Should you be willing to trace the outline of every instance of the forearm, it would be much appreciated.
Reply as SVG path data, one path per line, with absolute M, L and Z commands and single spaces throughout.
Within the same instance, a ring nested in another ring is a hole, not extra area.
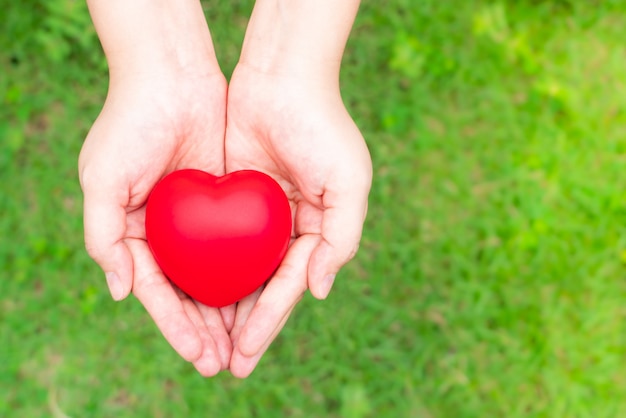
M 87 0 L 90 12 L 108 61 L 111 78 L 114 79 L 129 74 L 156 74 L 170 71 L 212 74 L 219 71 L 218 65 L 210 35 L 199 0 Z
M 254 68 L 262 72 L 287 74 L 330 81 L 338 80 L 340 66 L 345 46 L 361 0 L 257 0 L 247 30 L 241 56 L 240 63 Z

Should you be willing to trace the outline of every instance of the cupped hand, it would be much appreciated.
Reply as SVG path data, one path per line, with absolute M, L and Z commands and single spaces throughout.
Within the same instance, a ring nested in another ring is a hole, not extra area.
M 211 376 L 228 367 L 232 350 L 229 334 L 234 322 L 234 306 L 221 309 L 210 308 L 190 299 L 171 284 L 157 265 L 147 245 L 144 225 L 146 200 L 154 185 L 166 174 L 177 169 L 196 168 L 218 175 L 223 175 L 226 93 L 226 81 L 221 73 L 195 74 L 158 72 L 128 75 L 112 80 L 104 107 L 88 135 L 79 158 L 79 175 L 84 197 L 84 215 L 85 241 L 88 252 L 104 271 L 113 298 L 120 301 L 131 292 L 140 300 L 172 347 L 186 360 L 191 362 L 202 375 Z
M 293 216 L 292 244 L 282 264 L 263 289 L 239 302 L 231 334 L 233 348 L 230 369 L 234 376 L 244 377 L 250 374 L 267 348 L 284 325 L 292 310 L 308 289 L 318 299 L 326 299 L 338 270 L 354 256 L 358 248 L 366 212 L 372 174 L 371 159 L 362 135 L 345 108 L 336 83 L 299 77 L 295 74 L 270 74 L 239 63 L 233 75 L 228 94 L 225 167 L 227 172 L 243 169 L 254 169 L 267 173 L 280 183 L 290 200 Z

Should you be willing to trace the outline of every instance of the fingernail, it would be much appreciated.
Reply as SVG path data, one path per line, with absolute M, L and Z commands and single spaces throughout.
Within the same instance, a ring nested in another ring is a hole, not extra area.
M 320 292 L 321 299 L 326 299 L 330 292 L 334 282 L 336 274 L 329 274 L 324 277 L 324 278 L 321 285 Z
M 105 273 L 107 283 L 112 297 L 115 301 L 119 301 L 123 299 L 124 290 L 120 279 L 118 275 L 114 272 Z

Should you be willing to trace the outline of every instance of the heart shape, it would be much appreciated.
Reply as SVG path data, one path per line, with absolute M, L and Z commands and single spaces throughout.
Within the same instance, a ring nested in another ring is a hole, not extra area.
M 282 188 L 268 175 L 252 170 L 235 171 L 220 178 L 199 170 L 186 169 L 173 172 L 162 179 L 153 189 L 147 201 L 145 224 L 147 241 L 156 261 L 166 276 L 184 292 L 194 299 L 208 306 L 221 307 L 229 305 L 252 293 L 270 278 L 281 262 L 289 245 L 292 221 L 289 202 Z

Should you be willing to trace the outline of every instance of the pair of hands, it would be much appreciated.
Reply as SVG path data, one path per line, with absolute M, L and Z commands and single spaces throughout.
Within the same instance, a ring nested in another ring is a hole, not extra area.
M 85 241 L 89 254 L 104 269 L 113 298 L 119 301 L 132 292 L 142 303 L 172 347 L 204 376 L 211 376 L 228 368 L 236 377 L 245 377 L 251 373 L 307 289 L 318 299 L 323 299 L 329 294 L 336 272 L 356 254 L 367 209 L 367 201 L 371 180 L 371 160 L 362 136 L 344 107 L 337 85 L 279 73 L 273 74 L 239 63 L 228 86 L 222 72 L 196 73 L 186 70 L 135 74 L 112 81 L 104 108 L 88 134 L 79 159 L 79 174 L 84 196 Z M 264 287 L 236 304 L 219 309 L 205 306 L 189 298 L 170 283 L 157 265 L 147 245 L 144 225 L 146 200 L 154 185 L 169 172 L 184 168 L 196 168 L 218 175 L 241 169 L 254 169 L 267 173 L 280 183 L 289 198 L 293 215 L 292 241 L 286 257 L 275 274 Z

